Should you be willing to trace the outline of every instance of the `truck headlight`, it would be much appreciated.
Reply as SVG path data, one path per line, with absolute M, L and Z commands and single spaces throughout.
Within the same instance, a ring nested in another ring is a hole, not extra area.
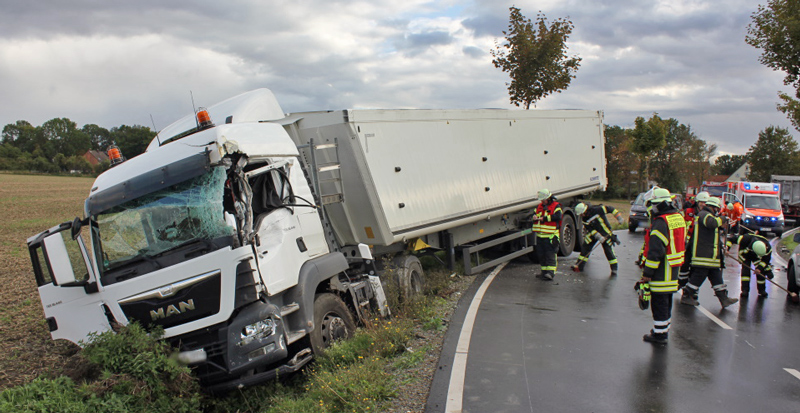
M 275 326 L 274 321 L 270 318 L 265 319 L 243 327 L 241 334 L 241 340 L 238 345 L 240 346 L 244 346 L 250 343 L 254 340 L 263 338 L 273 334 Z

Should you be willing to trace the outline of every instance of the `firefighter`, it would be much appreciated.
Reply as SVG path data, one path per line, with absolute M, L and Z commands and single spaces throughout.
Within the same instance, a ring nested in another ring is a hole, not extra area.
M 546 280 L 553 280 L 554 278 L 557 266 L 557 252 L 560 244 L 559 239 L 559 232 L 562 216 L 562 211 L 561 206 L 551 192 L 547 189 L 543 189 L 538 192 L 537 197 L 540 203 L 537 207 L 533 216 L 533 224 L 532 229 L 536 236 L 536 251 L 542 271 L 541 277 Z
M 611 276 L 617 275 L 618 265 L 618 261 L 613 249 L 613 244 L 619 244 L 619 241 L 612 231 L 606 215 L 610 214 L 614 215 L 620 224 L 624 223 L 621 213 L 615 208 L 602 205 L 592 206 L 582 203 L 578 203 L 575 208 L 575 212 L 582 217 L 583 224 L 586 229 L 586 233 L 582 247 L 581 253 L 576 264 L 571 267 L 574 272 L 582 272 L 592 251 L 594 250 L 597 242 L 601 243 L 606 257 L 610 266 Z
M 748 298 L 750 289 L 750 284 L 751 266 L 755 265 L 755 271 L 757 278 L 756 282 L 758 294 L 760 298 L 767 298 L 768 294 L 766 290 L 766 281 L 765 277 L 772 280 L 774 277 L 770 263 L 771 261 L 771 248 L 767 239 L 756 233 L 740 235 L 735 242 L 739 245 L 738 257 L 742 264 L 741 277 L 741 298 Z
M 738 225 L 743 211 L 743 206 L 741 202 L 735 199 L 733 202 L 727 204 L 726 210 L 724 212 L 728 219 L 728 232 L 734 234 L 739 231 Z
M 685 211 L 684 218 L 686 226 L 687 240 L 686 238 L 687 245 L 691 238 L 694 226 L 695 217 L 705 206 L 710 197 L 707 191 L 703 191 L 696 195 L 691 211 Z M 679 272 L 678 281 L 679 289 L 683 289 L 688 282 L 691 269 L 691 249 L 688 249 L 686 253 L 686 258 Z
M 675 208 L 671 201 L 671 196 L 669 190 L 658 188 L 653 191 L 653 197 L 651 201 L 651 224 L 649 238 L 646 242 L 646 254 L 642 276 L 639 283 L 649 283 L 651 294 L 651 308 L 654 321 L 654 328 L 647 334 L 642 337 L 644 341 L 659 344 L 667 344 L 671 320 L 672 302 L 672 294 L 678 290 L 678 283 L 677 279 L 679 268 L 683 263 L 685 251 L 685 223 L 683 217 Z
M 686 260 L 691 260 L 691 271 L 688 284 L 682 289 L 681 303 L 694 306 L 698 305 L 698 290 L 707 277 L 711 283 L 713 289 L 723 308 L 739 302 L 737 298 L 729 298 L 727 288 L 724 283 L 722 271 L 724 259 L 724 246 L 721 242 L 720 234 L 726 222 L 725 217 L 718 217 L 722 203 L 718 197 L 710 197 L 703 208 L 699 211 L 694 221 L 694 232 L 690 238 L 686 256 Z

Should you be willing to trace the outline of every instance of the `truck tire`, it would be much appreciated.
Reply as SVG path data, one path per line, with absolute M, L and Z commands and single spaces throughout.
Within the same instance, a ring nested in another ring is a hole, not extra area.
M 403 298 L 409 298 L 417 296 L 423 292 L 424 286 L 424 272 L 421 264 L 418 258 L 413 255 L 400 255 L 393 260 L 396 267 L 396 274 L 399 290 Z
M 559 256 L 569 256 L 574 250 L 576 242 L 577 234 L 574 218 L 570 215 L 564 215 L 561 222 L 560 243 L 560 247 L 558 253 Z
M 330 293 L 316 294 L 314 305 L 314 328 L 310 335 L 310 340 L 313 353 L 318 355 L 323 353 L 334 342 L 341 339 L 348 339 L 352 337 L 356 329 L 356 326 L 352 315 L 350 311 L 344 303 L 337 295 Z
M 789 262 L 787 269 L 787 290 L 793 293 L 797 293 L 800 292 L 800 286 L 797 285 L 797 281 L 793 262 Z
M 635 233 L 637 228 L 638 228 L 638 223 L 633 222 L 629 221 L 628 225 L 628 229 L 630 233 Z

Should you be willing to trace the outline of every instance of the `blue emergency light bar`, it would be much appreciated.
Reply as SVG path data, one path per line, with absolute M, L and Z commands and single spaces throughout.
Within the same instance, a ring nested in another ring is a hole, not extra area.
M 744 190 L 746 190 L 748 191 L 752 189 L 750 183 L 744 183 L 743 186 Z M 773 188 L 772 191 L 777 192 L 779 191 L 779 184 L 773 184 Z

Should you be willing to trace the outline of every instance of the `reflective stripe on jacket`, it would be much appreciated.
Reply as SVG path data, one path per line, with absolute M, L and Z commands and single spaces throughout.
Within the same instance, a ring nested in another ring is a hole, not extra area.
M 710 210 L 703 208 L 694 220 L 694 232 L 691 238 L 691 265 L 695 266 L 711 268 L 721 268 L 720 232 L 722 224 L 722 218 L 715 216 Z
M 677 279 L 679 267 L 683 264 L 685 251 L 685 223 L 683 218 L 673 207 L 662 213 L 654 216 L 652 220 L 652 224 L 648 244 L 648 248 L 643 271 L 643 276 L 650 278 L 651 291 L 655 293 L 665 293 L 677 291 L 678 287 Z
M 540 203 L 536 208 L 535 215 L 539 217 L 539 221 L 534 222 L 531 229 L 535 232 L 537 237 L 546 238 L 558 237 L 562 213 L 561 205 L 556 201 L 552 200 L 545 208 L 544 203 Z

